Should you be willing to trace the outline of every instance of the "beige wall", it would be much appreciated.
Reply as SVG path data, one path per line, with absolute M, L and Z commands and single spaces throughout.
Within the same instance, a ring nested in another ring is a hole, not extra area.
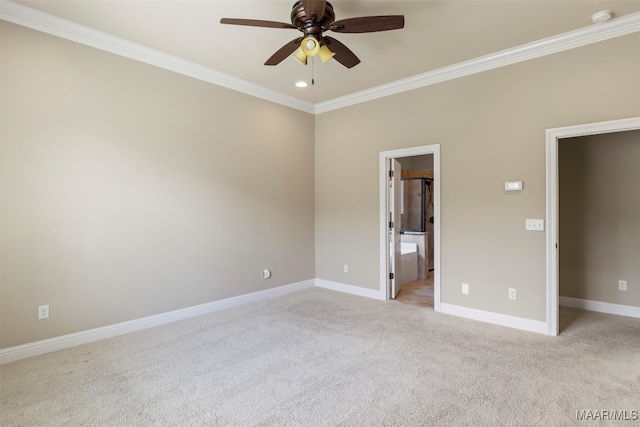
M 640 188 L 640 131 L 623 132 L 560 140 L 558 153 L 560 209 L 559 220 L 560 242 L 560 295 L 597 301 L 635 306 L 640 306 Z M 626 280 L 628 285 L 627 292 L 618 290 L 618 280 Z
M 379 286 L 378 152 L 428 144 L 441 144 L 442 302 L 540 320 L 545 317 L 545 233 L 524 232 L 524 218 L 545 218 L 545 171 L 544 130 L 550 128 L 640 115 L 640 36 L 635 34 L 334 111 L 314 116 L 4 22 L 2 21 L 0 75 L 0 252 L 0 347 L 4 348 L 313 278 L 319 278 L 374 289 Z M 504 180 L 524 180 L 525 191 L 514 194 L 503 193 Z M 51 305 L 51 319 L 36 321 L 36 307 L 42 303 Z M 518 288 L 518 301 L 507 300 L 507 287 Z M 470 296 L 459 293 L 461 282 L 471 283 Z M 260 279 L 263 267 L 273 269 L 273 279 Z M 342 273 L 342 264 L 350 264 L 349 273 Z
M 441 144 L 441 302 L 541 321 L 545 321 L 545 233 L 524 231 L 525 218 L 545 218 L 545 130 L 550 128 L 631 117 L 640 115 L 640 34 L 634 34 L 349 107 L 319 115 L 316 120 L 316 273 L 318 278 L 374 289 L 379 288 L 379 155 L 381 151 L 431 144 Z M 524 192 L 504 193 L 502 184 L 509 180 L 524 180 Z M 507 299 L 509 287 L 517 288 L 518 300 Z M 461 294 L 462 282 L 470 283 L 470 295 Z M 342 273 L 342 264 L 349 264 L 349 273 Z
M 1 23 L 0 114 L 1 138 L 0 230 L 1 254 L 1 348 L 17 345 L 314 278 L 314 116 L 2 21 Z M 37 305 L 50 304 L 51 319 L 37 321 Z M 272 279 L 262 280 L 263 267 L 273 270 Z
M 412 156 L 400 158 L 398 160 L 401 164 L 403 170 L 433 169 L 433 155 L 429 154 L 430 155 L 424 155 Z

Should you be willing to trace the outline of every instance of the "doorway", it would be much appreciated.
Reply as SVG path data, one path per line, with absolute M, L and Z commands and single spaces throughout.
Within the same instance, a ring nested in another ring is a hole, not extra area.
M 400 206 L 397 202 L 394 210 L 394 198 L 389 191 L 392 182 L 389 172 L 394 162 L 405 160 L 405 164 L 412 158 L 428 156 L 432 164 L 432 177 L 428 181 L 422 181 L 424 192 L 420 197 L 426 202 L 424 206 L 430 203 L 431 209 L 425 211 L 426 215 L 427 228 L 433 233 L 432 246 L 426 242 L 434 257 L 427 256 L 428 266 L 425 270 L 425 279 L 430 275 L 433 282 L 433 307 L 435 311 L 440 311 L 440 189 L 440 168 L 439 145 L 430 145 L 403 149 L 380 152 L 380 292 L 387 300 L 392 299 L 395 295 L 394 289 L 396 280 L 394 262 L 399 262 L 400 247 L 396 245 L 400 228 L 395 229 L 395 235 L 391 227 L 392 223 L 398 223 L 400 219 Z M 394 211 L 396 218 L 394 222 Z
M 548 221 L 547 234 L 547 282 L 546 286 L 547 294 L 546 312 L 547 316 L 548 334 L 554 336 L 559 334 L 559 241 L 559 194 L 558 145 L 560 139 L 636 130 L 640 129 L 640 117 L 627 119 L 573 126 L 560 128 L 548 129 L 546 134 L 547 166 L 547 217 Z

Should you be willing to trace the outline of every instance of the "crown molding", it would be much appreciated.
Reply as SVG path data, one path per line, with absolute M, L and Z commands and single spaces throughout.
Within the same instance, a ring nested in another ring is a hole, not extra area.
M 13 2 L 2 0 L 0 4 L 0 19 L 115 54 L 194 78 L 305 112 L 314 113 L 314 105 L 296 98 L 288 96 L 264 87 L 217 71 L 193 62 L 152 49 L 75 23 Z
M 640 11 L 608 21 L 497 52 L 393 82 L 316 104 L 309 103 L 264 87 L 180 58 L 89 28 L 10 1 L 0 0 L 0 19 L 155 66 L 308 113 L 319 114 L 427 86 L 571 49 L 614 38 L 640 31 Z
M 512 48 L 500 51 L 473 59 L 386 84 L 320 103 L 315 105 L 315 115 L 357 104 L 454 79 L 540 57 L 633 33 L 640 31 L 640 11 L 603 23 L 593 25 Z

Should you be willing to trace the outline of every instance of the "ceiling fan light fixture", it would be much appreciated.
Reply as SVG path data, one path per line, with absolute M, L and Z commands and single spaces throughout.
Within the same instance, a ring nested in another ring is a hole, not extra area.
M 301 45 L 301 49 L 304 54 L 308 57 L 310 56 L 314 56 L 318 54 L 320 50 L 320 46 L 318 40 L 312 36 L 308 36 L 302 40 Z
M 335 56 L 335 52 L 332 52 L 326 45 L 322 45 L 319 50 L 319 55 L 322 62 L 323 63 L 324 63 L 330 59 L 334 56 Z
M 303 81 L 298 81 L 300 82 L 295 83 L 296 87 L 303 88 L 307 87 L 308 85 L 307 83 Z
M 308 64 L 307 63 L 307 56 L 303 51 L 301 47 L 299 47 L 292 55 L 297 61 L 304 65 Z

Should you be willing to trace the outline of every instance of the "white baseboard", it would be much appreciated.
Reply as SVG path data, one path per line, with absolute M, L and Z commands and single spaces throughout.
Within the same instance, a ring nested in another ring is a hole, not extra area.
M 370 298 L 380 300 L 386 300 L 386 295 L 382 295 L 382 293 L 378 290 L 370 289 L 326 280 L 320 279 L 316 279 L 315 283 L 317 287 L 319 287 L 332 290 L 346 293 Z
M 441 313 L 454 315 L 460 317 L 513 328 L 526 331 L 539 333 L 549 335 L 549 329 L 546 322 L 539 321 L 513 316 L 479 310 L 445 303 L 440 303 Z
M 559 301 L 560 305 L 563 306 L 610 314 L 625 316 L 629 317 L 640 318 L 640 307 L 622 305 L 618 304 L 596 301 L 582 299 L 570 297 L 564 297 L 560 296 Z
M 241 305 L 252 302 L 274 298 L 290 293 L 314 287 L 315 279 L 305 281 L 229 298 L 173 311 L 88 330 L 34 342 L 8 348 L 0 349 L 0 364 L 3 364 L 76 346 L 149 328 Z

